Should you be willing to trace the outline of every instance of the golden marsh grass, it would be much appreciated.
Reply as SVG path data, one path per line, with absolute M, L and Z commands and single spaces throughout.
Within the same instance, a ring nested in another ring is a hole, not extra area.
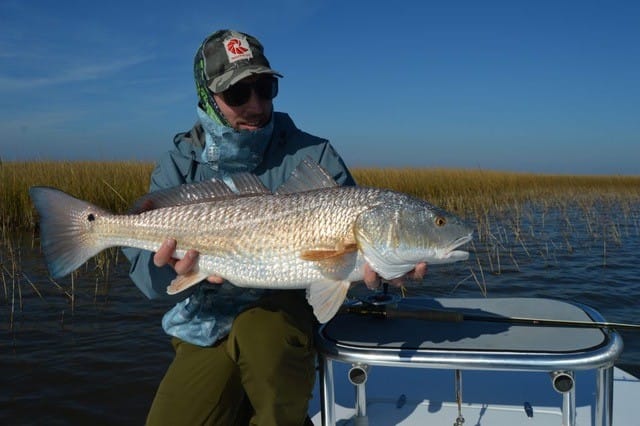
M 602 245 L 603 262 L 606 262 L 607 245 L 619 241 L 621 232 L 640 234 L 637 209 L 640 204 L 640 176 L 569 176 L 454 169 L 378 168 L 360 168 L 352 170 L 359 185 L 387 188 L 409 193 L 457 214 L 475 226 L 475 238 L 471 245 L 477 265 L 472 268 L 468 277 L 482 286 L 485 273 L 499 273 L 505 268 L 518 269 L 521 262 L 536 256 L 552 261 L 555 249 L 572 251 L 571 234 L 585 235 Z M 52 186 L 115 212 L 124 212 L 135 199 L 147 191 L 153 164 L 144 162 L 0 162 L 0 276 L 6 301 L 15 300 L 17 279 L 37 290 L 20 268 L 20 244 L 14 239 L 16 234 L 31 235 L 32 245 L 36 245 L 37 216 L 28 195 L 28 188 L 35 185 Z M 92 268 L 106 284 L 100 287 L 96 278 L 94 298 L 108 291 L 108 276 L 111 264 L 117 262 L 118 250 L 113 249 L 93 258 Z M 560 228 L 563 241 L 545 235 L 545 223 L 553 219 Z M 71 289 L 66 290 L 54 282 L 69 299 L 73 307 L 75 290 L 72 274 Z M 622 228 L 616 221 L 621 216 L 632 223 Z M 21 286 L 17 285 L 19 299 Z M 607 215 L 615 210 L 616 215 Z
M 408 193 L 427 200 L 438 206 L 472 220 L 489 215 L 517 211 L 529 202 L 551 207 L 577 203 L 587 209 L 594 203 L 604 200 L 621 202 L 625 205 L 640 199 L 640 176 L 568 176 L 457 169 L 373 168 L 359 168 L 352 171 L 359 185 L 388 188 Z M 143 162 L 6 162 L 0 164 L 0 218 L 3 234 L 9 230 L 32 230 L 36 222 L 36 216 L 28 194 L 29 187 L 36 185 L 52 186 L 116 212 L 123 212 L 138 197 L 147 191 L 153 163 Z
M 30 186 L 39 185 L 56 187 L 79 198 L 90 201 L 108 209 L 119 212 L 126 210 L 132 200 L 146 191 L 153 165 L 149 163 L 135 162 L 11 162 L 0 165 L 0 218 L 3 229 L 13 229 L 32 230 L 35 224 L 35 212 L 29 198 L 28 190 Z
M 590 203 L 600 199 L 637 200 L 640 196 L 640 176 L 573 176 L 455 169 L 406 169 L 358 169 L 353 172 L 359 184 L 390 188 L 417 196 L 465 217 L 477 217 L 485 212 L 496 213 L 518 208 L 525 203 L 532 202 L 550 206 L 572 202 Z

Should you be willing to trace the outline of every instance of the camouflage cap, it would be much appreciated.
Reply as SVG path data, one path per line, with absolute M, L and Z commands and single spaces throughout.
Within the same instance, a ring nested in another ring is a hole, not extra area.
M 244 78 L 254 74 L 271 74 L 282 78 L 282 75 L 270 68 L 270 64 L 265 56 L 263 47 L 257 39 L 247 34 L 231 30 L 220 30 L 207 37 L 202 43 L 195 56 L 196 70 L 200 69 L 204 75 L 195 78 L 202 77 L 206 82 L 207 87 L 214 93 L 220 93 Z

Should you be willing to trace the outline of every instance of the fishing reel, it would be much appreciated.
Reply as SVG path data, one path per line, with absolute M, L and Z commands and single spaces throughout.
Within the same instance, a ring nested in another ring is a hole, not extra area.
M 380 290 L 375 290 L 375 293 L 364 296 L 357 299 L 363 304 L 373 306 L 378 306 L 395 305 L 402 299 L 401 295 L 389 293 L 389 282 L 383 282 Z

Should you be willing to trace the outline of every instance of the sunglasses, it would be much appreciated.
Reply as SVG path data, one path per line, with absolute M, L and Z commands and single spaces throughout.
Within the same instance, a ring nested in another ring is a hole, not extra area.
M 250 100 L 252 91 L 254 91 L 258 97 L 264 100 L 272 100 L 278 95 L 278 79 L 274 77 L 268 77 L 262 77 L 250 83 L 238 82 L 221 93 L 221 95 L 227 105 L 234 107 L 243 105 Z

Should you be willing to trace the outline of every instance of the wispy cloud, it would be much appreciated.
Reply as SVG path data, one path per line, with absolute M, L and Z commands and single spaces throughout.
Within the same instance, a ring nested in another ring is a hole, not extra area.
M 153 59 L 152 55 L 145 56 L 136 56 L 95 64 L 83 64 L 65 67 L 55 72 L 48 75 L 36 77 L 17 77 L 0 74 L 0 92 L 15 91 L 41 88 L 47 86 L 101 79 Z
M 45 133 L 65 125 L 71 122 L 78 122 L 82 120 L 87 116 L 88 112 L 79 108 L 66 108 L 66 109 L 24 111 L 5 111 L 0 119 L 0 134 L 6 135 L 9 134 L 15 135 L 24 134 L 28 131 L 35 131 L 38 133 Z
M 149 53 L 148 44 L 144 41 L 127 41 L 126 33 L 118 30 L 117 25 L 122 24 L 113 22 L 106 24 L 88 18 L 86 8 L 78 10 L 74 8 L 72 12 L 78 14 L 76 19 L 77 25 L 68 25 L 69 13 L 64 7 L 53 12 L 43 5 L 37 5 L 21 2 L 9 1 L 0 5 L 0 15 L 4 15 L 0 29 L 0 92 L 14 92 L 72 83 L 109 78 L 136 66 L 154 59 L 154 55 Z M 38 28 L 32 32 L 31 28 Z

